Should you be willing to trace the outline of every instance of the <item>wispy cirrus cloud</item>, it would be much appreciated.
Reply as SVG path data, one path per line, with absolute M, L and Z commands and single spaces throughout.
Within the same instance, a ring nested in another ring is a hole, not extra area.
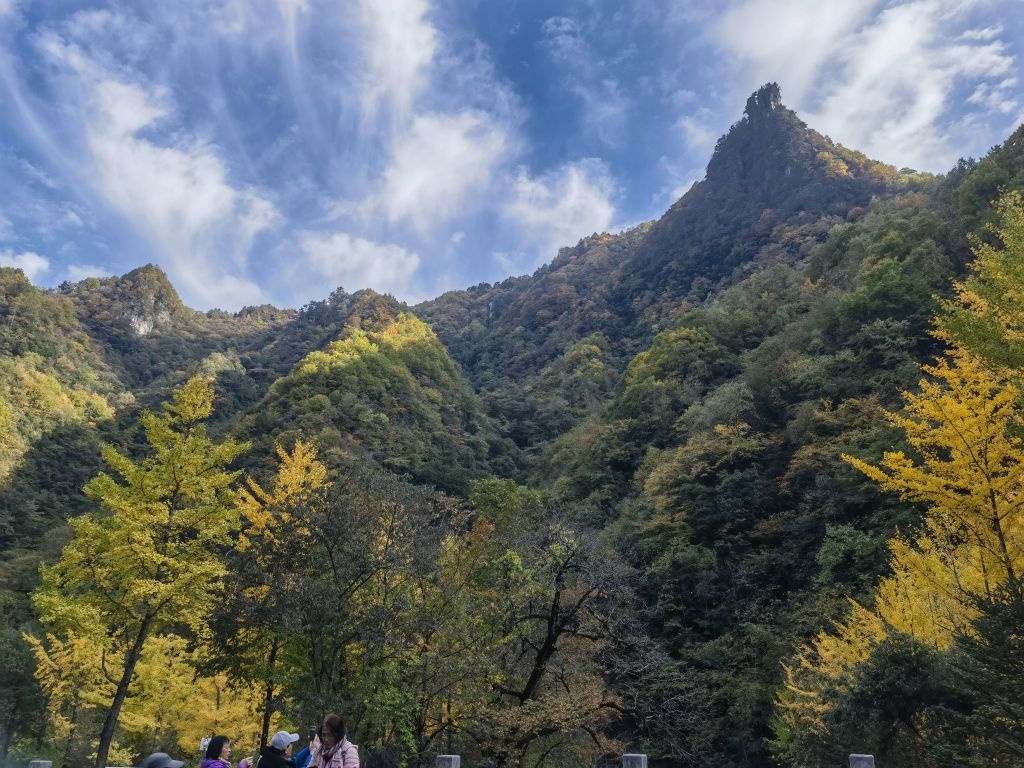
M 417 98 L 426 86 L 429 75 L 429 67 L 439 47 L 438 32 L 427 18 L 430 8 L 427 0 L 394 0 L 390 2 L 375 0 L 358 0 L 354 9 L 357 27 L 360 32 L 362 56 L 365 63 L 359 76 L 361 105 L 365 118 L 377 117 L 382 108 L 387 108 L 396 120 L 401 120 L 410 113 Z
M 587 132 L 591 133 L 606 145 L 613 146 L 623 142 L 631 104 L 627 91 L 616 77 L 606 69 L 606 54 L 593 49 L 580 19 L 563 16 L 553 16 L 544 21 L 542 27 L 544 47 L 562 72 L 560 86 L 579 99 L 583 107 L 583 124 Z
M 898 163 L 941 170 L 954 153 L 975 153 L 1002 139 L 1021 106 L 1022 87 L 1015 73 L 1024 23 L 1008 11 L 1018 0 L 854 0 L 841 4 L 793 0 L 736 0 L 724 5 L 706 0 L 637 0 L 627 8 L 612 0 L 565 0 L 554 12 L 538 4 L 419 0 L 184 0 L 174 3 L 92 0 L 50 5 L 0 0 L 0 203 L 0 249 L 16 254 L 46 254 L 50 269 L 34 273 L 47 284 L 101 270 L 119 272 L 152 260 L 167 269 L 187 303 L 232 308 L 259 300 L 294 305 L 325 296 L 336 279 L 351 290 L 370 285 L 411 299 L 532 268 L 593 231 L 658 215 L 701 173 L 718 135 L 739 117 L 747 94 L 769 78 L 781 82 L 785 101 L 812 124 L 855 148 Z

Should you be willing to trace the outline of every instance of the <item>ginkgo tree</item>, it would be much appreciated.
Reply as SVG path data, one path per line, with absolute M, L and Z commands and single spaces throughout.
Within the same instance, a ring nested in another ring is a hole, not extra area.
M 848 455 L 843 458 L 886 490 L 923 507 L 924 517 L 916 531 L 898 533 L 889 543 L 891 574 L 880 581 L 872 607 L 854 604 L 849 615 L 802 647 L 786 670 L 787 681 L 778 698 L 777 743 L 789 758 L 821 762 L 812 751 L 794 744 L 826 740 L 834 708 L 848 695 L 857 672 L 887 638 L 897 633 L 934 651 L 946 651 L 958 640 L 973 636 L 981 605 L 998 594 L 1011 594 L 1019 600 L 1024 558 L 1024 423 L 1020 409 L 1024 328 L 1024 199 L 1012 192 L 996 204 L 1001 223 L 991 230 L 1000 245 L 977 241 L 971 276 L 955 285 L 956 296 L 937 323 L 937 335 L 952 345 L 943 359 L 921 368 L 926 375 L 917 391 L 904 393 L 904 410 L 885 414 L 890 423 L 904 432 L 911 451 L 888 450 L 876 465 Z
M 96 768 L 105 768 L 124 703 L 133 686 L 136 670 L 151 636 L 169 628 L 187 628 L 194 634 L 202 633 L 227 570 L 220 552 L 230 545 L 240 517 L 233 486 L 239 474 L 229 466 L 248 446 L 230 438 L 218 443 L 209 437 L 202 421 L 212 413 L 214 393 L 209 381 L 195 377 L 175 391 L 161 413 L 145 413 L 141 419 L 148 445 L 146 455 L 137 461 L 113 447 L 106 447 L 103 457 L 111 472 L 101 472 L 86 485 L 85 494 L 99 506 L 97 510 L 69 521 L 74 535 L 57 563 L 42 571 L 42 582 L 32 598 L 38 615 L 62 644 L 39 642 L 37 658 L 80 638 L 100 653 L 102 674 L 109 679 L 108 699 L 95 757 Z
M 988 226 L 988 239 L 974 238 L 973 259 L 968 277 L 954 283 L 955 297 L 945 304 L 943 315 L 938 320 L 939 336 L 972 350 L 983 359 L 1017 372 L 1024 370 L 1024 197 L 1019 191 L 1009 191 L 993 204 L 998 216 L 997 223 Z
M 235 557 L 225 599 L 227 609 L 214 626 L 219 654 L 216 664 L 230 670 L 234 679 L 247 681 L 262 688 L 263 713 L 259 742 L 265 744 L 274 714 L 282 678 L 290 671 L 283 666 L 284 646 L 295 633 L 291 623 L 298 620 L 299 596 L 304 581 L 309 578 L 302 565 L 312 546 L 312 522 L 321 514 L 331 485 L 325 465 L 317 459 L 317 448 L 312 442 L 297 439 L 290 452 L 280 444 L 276 449 L 279 462 L 277 471 L 266 488 L 250 477 L 238 490 L 237 504 L 242 516 L 242 526 L 235 549 Z

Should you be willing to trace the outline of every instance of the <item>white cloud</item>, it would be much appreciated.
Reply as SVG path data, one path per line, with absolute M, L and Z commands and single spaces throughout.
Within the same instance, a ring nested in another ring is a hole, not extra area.
M 1003 114 L 1013 114 L 1020 109 L 1020 104 L 1013 94 L 1013 90 L 1017 84 L 1017 79 L 1013 76 L 996 83 L 985 82 L 978 84 L 972 93 L 967 99 L 968 103 L 975 104 Z
M 689 149 L 699 154 L 705 154 L 713 149 L 722 131 L 713 125 L 711 111 L 703 107 L 694 115 L 686 115 L 679 119 L 678 124 L 684 135 L 685 140 Z
M 29 252 L 16 253 L 8 248 L 0 252 L 0 267 L 10 267 L 22 270 L 30 281 L 34 283 L 45 273 L 50 270 L 50 261 L 34 252 Z
M 844 0 L 840 2 L 823 2 L 819 0 L 740 0 L 733 3 L 720 18 L 715 31 L 719 41 L 734 54 L 749 61 L 761 82 L 779 79 L 785 96 L 793 103 L 800 103 L 819 79 L 821 68 L 829 62 L 836 50 L 869 16 L 881 0 Z
M 535 259 L 531 259 L 528 255 L 522 252 L 511 252 L 497 251 L 491 254 L 494 259 L 501 268 L 504 275 L 515 275 L 522 274 L 524 270 L 528 270 L 534 265 Z
M 408 132 L 397 140 L 379 192 L 363 203 L 361 213 L 371 218 L 382 212 L 390 223 L 406 222 L 421 234 L 429 233 L 473 206 L 471 195 L 489 186 L 495 168 L 505 155 L 507 139 L 503 128 L 492 121 L 487 114 L 477 111 L 466 111 L 454 114 L 426 114 L 415 117 Z
M 944 172 L 962 152 L 986 149 L 971 146 L 974 115 L 963 115 L 958 121 L 951 118 L 952 101 L 965 85 L 969 86 L 963 106 L 976 105 L 1012 116 L 1021 108 L 1013 92 L 1016 62 L 1007 45 L 999 39 L 1002 27 L 963 29 L 976 2 L 959 0 L 906 0 L 889 4 L 876 13 L 877 0 L 857 0 L 847 3 L 821 3 L 816 0 L 742 0 L 731 7 L 717 28 L 722 45 L 748 63 L 752 79 L 779 81 L 785 101 L 799 110 L 808 123 L 845 144 L 891 163 Z
M 173 276 L 188 294 L 197 298 L 205 305 L 233 307 L 262 300 L 264 294 L 254 282 L 224 271 L 225 255 L 238 267 L 243 267 L 254 236 L 274 224 L 278 216 L 272 204 L 251 189 L 237 189 L 229 183 L 227 170 L 214 148 L 199 142 L 185 142 L 178 146 L 159 146 L 135 135 L 167 112 L 138 86 L 108 80 L 97 83 L 88 140 L 96 173 L 95 186 L 113 208 L 122 213 L 173 264 Z
M 696 177 L 692 177 L 672 188 L 669 194 L 672 203 L 674 202 L 686 194 L 700 179 Z
M 970 29 L 961 34 L 961 39 L 968 40 L 976 40 L 985 41 L 994 39 L 1003 33 L 1004 29 L 1002 25 L 994 25 L 982 28 Z
M 110 275 L 111 271 L 107 268 L 102 266 L 89 264 L 76 265 L 72 264 L 67 267 L 66 274 L 68 280 L 72 282 L 79 282 L 88 278 L 95 277 L 102 277 Z
M 87 157 L 83 162 L 82 176 L 108 207 L 119 213 L 162 257 L 161 261 L 186 298 L 204 305 L 232 308 L 265 300 L 262 289 L 244 275 L 249 251 L 256 235 L 278 223 L 279 216 L 273 204 L 251 188 L 234 186 L 216 148 L 197 139 L 175 137 L 160 145 L 149 138 L 149 132 L 169 121 L 173 114 L 166 92 L 159 88 L 147 88 L 144 83 L 128 81 L 95 62 L 74 45 L 52 35 L 42 40 L 43 51 L 64 68 L 64 91 L 68 104 L 79 107 Z
M 504 218 L 521 230 L 519 235 L 539 246 L 536 263 L 547 261 L 555 256 L 559 247 L 574 245 L 580 238 L 596 232 L 606 231 L 614 219 L 615 209 L 611 201 L 615 186 L 607 168 L 600 160 L 587 159 L 567 164 L 556 170 L 535 179 L 521 169 L 513 184 L 510 197 L 502 211 Z
M 343 286 L 348 291 L 370 288 L 409 299 L 417 298 L 408 295 L 412 277 L 421 263 L 418 255 L 394 244 L 382 244 L 341 232 L 330 233 L 306 232 L 301 237 L 301 247 L 304 258 L 299 266 L 303 274 L 296 276 L 315 284 L 318 288 Z
M 965 147 L 954 147 L 941 123 L 959 81 L 1004 80 L 1014 69 L 1015 61 L 998 40 L 981 43 L 948 42 L 944 22 L 960 9 L 940 0 L 920 0 L 885 9 L 870 26 L 861 31 L 844 56 L 844 77 L 822 103 L 817 115 L 812 110 L 807 117 L 823 130 L 870 155 L 901 165 L 938 170 L 946 170 Z M 1014 112 L 1015 103 L 1004 111 Z
M 16 0 L 0 0 L 0 17 L 4 16 L 13 15 L 17 7 L 17 3 Z
M 361 100 L 365 117 L 374 117 L 382 106 L 389 107 L 395 117 L 399 119 L 409 113 L 417 96 L 426 82 L 428 68 L 438 48 L 438 37 L 435 29 L 426 18 L 429 7 L 427 0 L 359 0 L 356 9 L 356 19 L 363 45 L 365 68 L 362 74 Z

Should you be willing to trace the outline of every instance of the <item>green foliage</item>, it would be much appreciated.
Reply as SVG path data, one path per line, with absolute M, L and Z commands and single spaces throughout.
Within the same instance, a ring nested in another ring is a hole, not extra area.
M 188 736 L 208 710 L 188 717 L 168 696 L 195 686 L 204 696 L 237 703 L 231 722 L 252 719 L 255 699 L 271 718 L 304 722 L 340 708 L 363 744 L 425 766 L 443 745 L 493 764 L 590 764 L 602 753 L 640 745 L 663 765 L 767 766 L 769 740 L 793 765 L 833 761 L 853 741 L 908 761 L 1011 765 L 1019 751 L 1018 664 L 1012 600 L 978 607 L 976 628 L 941 653 L 895 636 L 837 690 L 826 739 L 772 716 L 792 649 L 846 614 L 849 596 L 867 602 L 888 570 L 885 542 L 920 530 L 921 509 L 884 494 L 840 458 L 849 453 L 876 464 L 903 439 L 883 417 L 941 347 L 928 328 L 972 244 L 1012 276 L 1018 236 L 984 229 L 1000 189 L 1024 189 L 1022 135 L 937 179 L 877 163 L 804 126 L 770 83 L 751 98 L 745 115 L 719 143 L 706 175 L 657 223 L 585 238 L 532 275 L 450 293 L 409 310 L 388 296 L 340 290 L 297 311 L 252 306 L 237 313 L 189 311 L 155 266 L 42 292 L 15 270 L 0 269 L 0 653 L 12 661 L 0 685 L 0 716 L 16 702 L 15 741 L 32 738 L 33 671 L 43 677 L 52 730 L 46 736 L 58 761 L 84 760 L 99 732 L 128 654 L 135 610 L 168 589 L 177 559 L 160 553 L 161 573 L 118 580 L 80 541 L 110 544 L 188 532 L 179 554 L 211 553 L 196 579 L 210 587 L 225 579 L 230 613 L 211 625 L 182 588 L 167 604 L 181 608 L 144 647 L 123 712 L 119 759 L 142 747 L 141 733 Z M 161 528 L 168 487 L 161 469 L 188 458 L 175 445 L 226 461 L 239 446 L 229 436 L 254 442 L 245 464 L 260 480 L 257 508 L 237 509 L 231 471 L 214 471 L 220 488 L 188 508 L 217 514 L 223 525 Z M 946 329 L 996 362 L 1015 364 L 1017 285 L 975 272 L 961 284 L 1011 323 Z M 273 494 L 273 445 L 313 441 L 332 487 L 292 502 Z M 50 568 L 37 602 L 58 632 L 28 657 L 21 633 L 42 637 L 28 601 L 40 565 L 52 564 L 71 535 L 67 560 Z M 213 391 L 140 419 L 137 402 L 150 407 L 196 374 L 211 380 Z M 91 557 L 123 612 L 114 611 L 74 572 Z M 278 526 L 256 546 L 263 513 Z M 112 472 L 79 489 L 102 469 L 100 443 Z M 139 525 L 114 524 L 130 508 Z M 207 432 L 184 424 L 204 413 Z
M 720 765 L 763 764 L 768 758 L 764 747 L 782 660 L 789 654 L 790 638 L 819 628 L 824 616 L 842 609 L 846 594 L 867 591 L 884 566 L 884 543 L 899 525 L 916 521 L 912 509 L 886 499 L 841 464 L 845 445 L 857 445 L 878 456 L 895 434 L 884 422 L 877 402 L 891 402 L 916 379 L 920 355 L 935 348 L 927 324 L 937 305 L 932 297 L 952 273 L 941 222 L 926 194 L 913 192 L 871 206 L 856 222 L 835 227 L 823 244 L 792 266 L 779 265 L 747 277 L 698 310 L 688 311 L 627 366 L 613 400 L 599 413 L 554 444 L 549 485 L 561 499 L 599 505 L 622 544 L 641 564 L 652 631 L 686 664 L 711 705 L 688 743 L 704 743 Z
M 926 518 L 915 533 L 895 535 L 888 544 L 892 574 L 880 580 L 869 609 L 854 602 L 848 616 L 802 648 L 787 669 L 786 687 L 779 694 L 774 747 L 779 757 L 798 766 L 836 759 L 851 742 L 889 761 L 901 760 L 914 767 L 941 764 L 1009 764 L 1020 758 L 1019 739 L 1002 735 L 1019 731 L 1020 713 L 1004 690 L 997 709 L 978 703 L 993 697 L 984 685 L 998 687 L 998 680 L 979 671 L 993 663 L 1015 668 L 1014 650 L 998 620 L 1013 612 L 1020 597 L 1019 440 L 1019 369 L 1013 353 L 1020 306 L 1014 298 L 1024 278 L 1016 268 L 1022 201 L 1010 192 L 996 208 L 1000 217 L 994 229 L 1001 247 L 977 242 L 971 278 L 956 284 L 956 299 L 946 300 L 937 335 L 953 345 L 937 364 L 921 368 L 929 376 L 918 384 L 918 391 L 903 393 L 903 411 L 888 413 L 889 422 L 904 431 L 913 451 L 888 449 L 876 465 L 850 456 L 846 460 L 887 490 L 926 507 Z M 818 559 L 831 563 L 845 548 L 870 552 L 871 541 L 850 530 L 825 542 Z
M 956 284 L 956 301 L 946 302 L 939 327 L 943 337 L 973 350 L 993 364 L 1020 371 L 1024 369 L 1024 328 L 1021 309 L 1024 287 L 1024 198 L 1018 191 L 1008 193 L 995 204 L 998 221 L 989 225 L 988 232 L 995 240 L 995 244 L 975 237 L 975 260 L 971 265 L 971 274 L 967 279 Z
M 383 315 L 349 326 L 341 338 L 304 357 L 288 375 L 276 381 L 257 411 L 242 427 L 255 436 L 288 440 L 301 433 L 315 439 L 334 465 L 353 466 L 369 458 L 393 472 L 410 473 L 415 479 L 449 489 L 464 489 L 469 479 L 483 475 L 488 448 L 489 426 L 458 370 L 430 328 L 411 314 Z

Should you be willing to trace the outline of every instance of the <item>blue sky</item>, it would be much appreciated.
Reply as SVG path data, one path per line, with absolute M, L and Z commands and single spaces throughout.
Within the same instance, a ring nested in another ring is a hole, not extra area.
M 614 231 L 658 216 L 701 175 L 718 136 L 740 116 L 746 96 L 767 80 L 779 81 L 785 103 L 837 141 L 897 165 L 942 172 L 962 156 L 980 156 L 1024 119 L 1024 86 L 1017 77 L 1024 46 L 1024 0 L 691 0 L 331 0 L 104 2 L 0 0 L 0 265 L 19 266 L 40 286 L 123 272 L 150 261 L 163 266 L 189 306 L 231 309 L 265 302 L 298 307 L 335 289 L 372 287 L 410 301 L 532 270 L 593 231 Z

